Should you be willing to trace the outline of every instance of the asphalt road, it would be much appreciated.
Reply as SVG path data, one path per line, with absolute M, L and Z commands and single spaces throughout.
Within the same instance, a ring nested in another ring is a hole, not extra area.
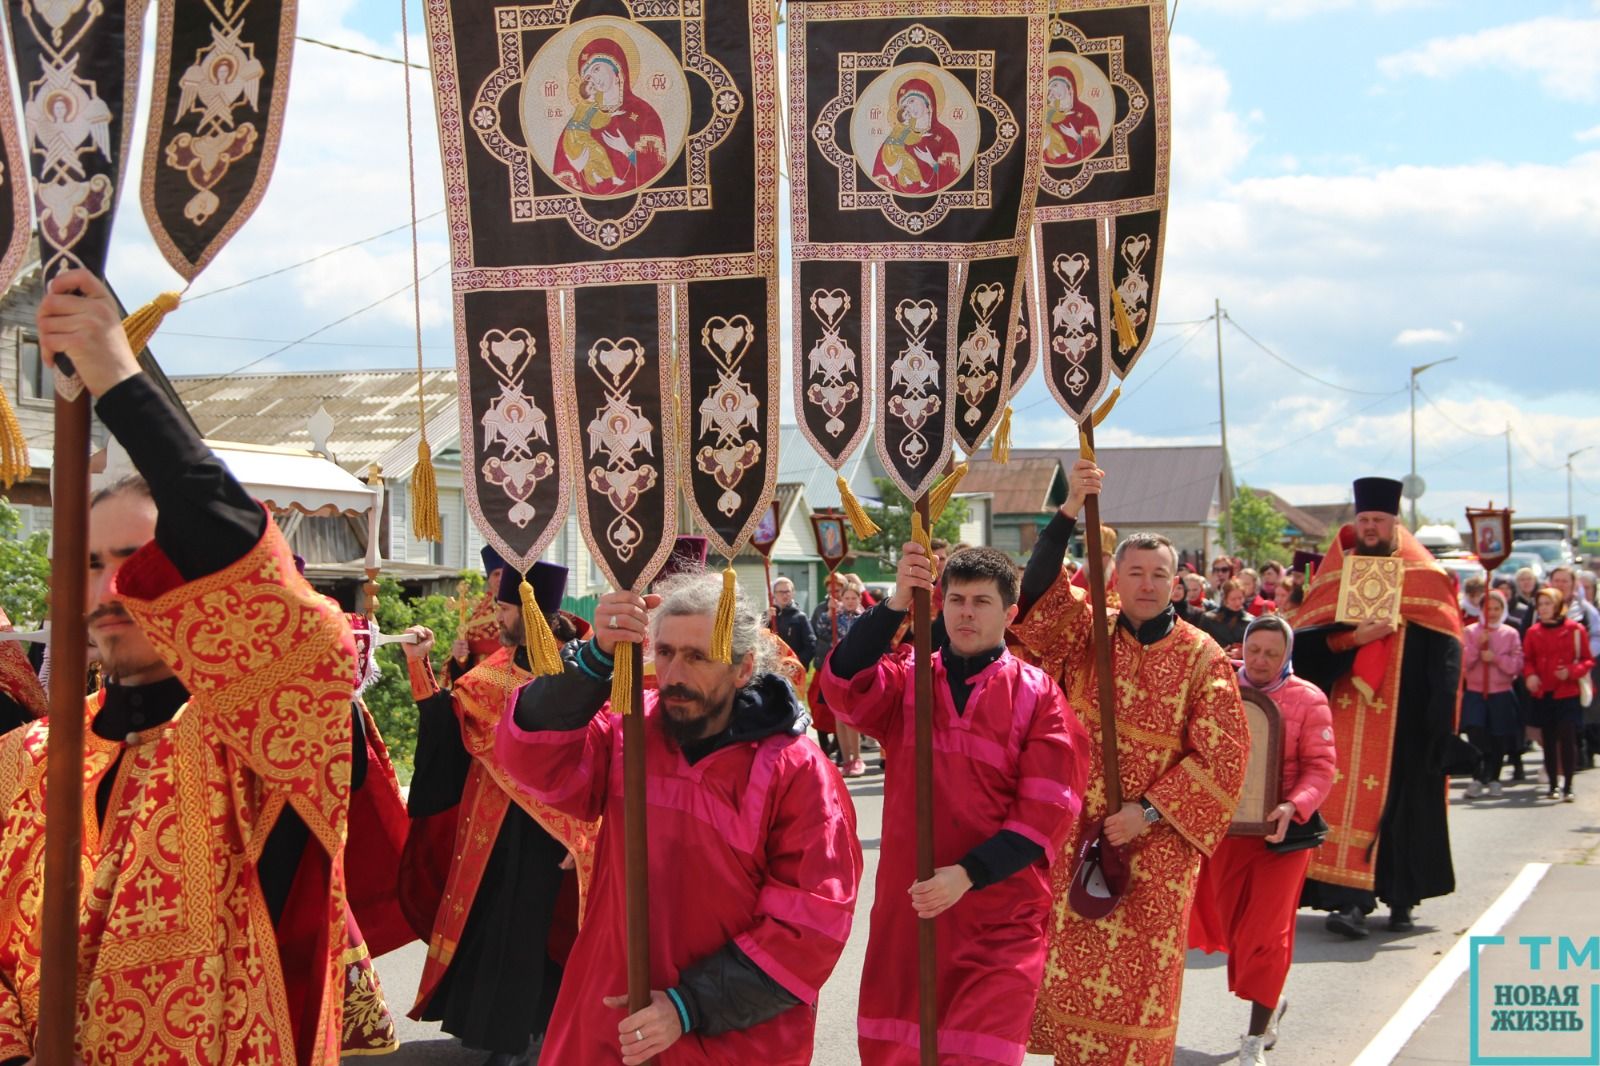
M 1275 1063 L 1342 1065 L 1351 1061 L 1469 925 L 1490 905 L 1528 861 L 1600 862 L 1600 773 L 1599 769 L 1577 777 L 1577 804 L 1551 804 L 1539 797 L 1536 785 L 1508 787 L 1504 799 L 1464 801 L 1460 781 L 1451 789 L 1450 824 L 1458 884 L 1456 894 L 1427 902 L 1417 913 L 1418 929 L 1406 935 L 1387 933 L 1380 910 L 1371 938 L 1356 943 L 1324 932 L 1320 913 L 1300 913 L 1295 962 L 1285 993 L 1291 1002 L 1277 1050 L 1268 1058 Z M 844 956 L 822 995 L 814 1061 L 819 1066 L 857 1066 L 853 1011 L 867 935 L 881 829 L 882 779 L 874 773 L 851 784 L 867 861 L 857 920 Z M 1214 1066 L 1234 1060 L 1249 1008 L 1227 992 L 1225 957 L 1191 953 L 1185 981 L 1177 1066 Z M 383 1060 L 393 1066 L 476 1066 L 484 1055 L 466 1051 L 432 1026 L 401 1020 L 402 1049 Z M 423 946 L 414 944 L 379 960 L 378 968 L 392 1007 L 400 1014 L 409 1007 L 422 969 Z M 1029 1065 L 1048 1063 L 1047 1057 L 1029 1056 Z

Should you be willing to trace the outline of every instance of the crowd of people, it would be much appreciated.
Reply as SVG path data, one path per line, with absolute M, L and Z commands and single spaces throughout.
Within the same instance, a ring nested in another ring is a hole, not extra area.
M 1106 475 L 1085 459 L 1023 568 L 997 549 L 912 541 L 899 548 L 894 588 L 877 602 L 848 574 L 809 617 L 780 578 L 764 611 L 703 570 L 705 547 L 686 537 L 650 593 L 608 592 L 586 620 L 562 611 L 565 569 L 538 563 L 528 575 L 532 606 L 503 559 L 485 552 L 489 593 L 438 671 L 432 632 L 417 626 L 404 650 L 419 723 L 414 777 L 404 801 L 360 691 L 375 673 L 371 627 L 311 590 L 277 527 L 138 368 L 111 295 L 92 275 L 72 271 L 52 281 L 38 316 L 43 348 L 70 353 L 99 413 L 139 470 L 91 501 L 88 626 L 105 679 L 86 699 L 85 821 L 76 1056 L 90 1066 L 137 1061 L 321 1063 L 395 1047 L 395 1024 L 370 959 L 415 938 L 427 942 L 427 961 L 411 1010 L 499 1065 L 809 1063 L 820 997 L 851 936 L 864 863 L 849 780 L 864 774 L 864 738 L 882 753 L 884 831 L 855 1014 L 863 1064 L 905 1066 L 920 1061 L 919 938 L 933 922 L 940 1062 L 1018 1064 L 1030 1049 L 1065 1065 L 1171 1061 L 1187 949 L 1227 952 L 1229 989 L 1250 1007 L 1237 1061 L 1257 1066 L 1280 1040 L 1299 907 L 1325 909 L 1333 933 L 1360 938 L 1380 901 L 1393 931 L 1412 929 L 1416 907 L 1455 888 L 1445 811 L 1447 775 L 1470 770 L 1469 796 L 1496 794 L 1505 761 L 1519 774 L 1523 730 L 1537 731 L 1551 795 L 1570 799 L 1600 633 L 1591 576 L 1558 569 L 1547 587 L 1456 588 L 1398 520 L 1400 483 L 1377 477 L 1355 482 L 1356 517 L 1311 569 L 1217 557 L 1207 575 L 1183 569 L 1169 539 L 1145 532 L 1107 541 L 1104 640 L 1085 575 L 1067 560 L 1081 512 Z M 0 710 L 16 720 L 0 747 L 0 1066 L 32 1062 L 40 1008 L 44 777 L 50 750 L 40 678 L 0 644 Z M 628 1002 L 630 842 L 623 831 L 623 717 L 612 708 L 613 681 L 636 645 L 647 645 L 642 716 L 648 813 L 649 1003 Z M 934 604 L 931 725 L 939 801 L 932 876 L 917 875 L 913 599 Z M 1346 559 L 1399 559 L 1400 615 L 1354 624 L 1339 620 Z M 1265 811 L 1242 811 L 1255 713 L 1277 720 L 1282 752 Z M 561 643 L 558 672 L 536 671 L 528 650 L 531 610 Z

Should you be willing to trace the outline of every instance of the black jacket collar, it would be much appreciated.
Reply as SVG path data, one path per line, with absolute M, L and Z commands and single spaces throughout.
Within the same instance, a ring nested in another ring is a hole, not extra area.
M 189 693 L 179 678 L 174 677 L 140 686 L 125 686 L 114 683 L 107 685 L 102 706 L 93 719 L 92 730 L 98 737 L 120 743 L 126 741 L 130 734 L 157 727 L 170 721 L 189 699 Z
M 682 749 L 685 758 L 692 765 L 715 751 L 732 744 L 757 741 L 779 734 L 802 736 L 810 725 L 810 717 L 798 701 L 788 682 L 774 673 L 757 676 L 748 686 L 735 693 L 733 712 L 728 726 L 721 733 L 685 744 Z
M 1132 635 L 1141 646 L 1148 646 L 1161 640 L 1170 634 L 1176 623 L 1176 614 L 1170 602 L 1162 612 L 1137 627 L 1125 613 L 1118 612 L 1118 625 Z

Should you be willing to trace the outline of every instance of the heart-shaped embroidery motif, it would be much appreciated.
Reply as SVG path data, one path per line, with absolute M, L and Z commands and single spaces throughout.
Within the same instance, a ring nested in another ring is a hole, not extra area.
M 1070 288 L 1076 288 L 1091 266 L 1088 257 L 1081 252 L 1070 255 L 1057 255 L 1053 261 L 1052 266 L 1053 271 L 1062 282 Z
M 496 373 L 506 381 L 514 382 L 519 381 L 536 353 L 536 341 L 526 328 L 518 327 L 508 331 L 497 329 L 487 330 L 480 339 L 479 355 L 496 368 Z
M 631 378 L 644 361 L 644 347 L 634 338 L 625 338 L 615 341 L 609 338 L 599 338 L 590 349 L 591 366 L 597 360 L 608 371 L 617 387 L 624 385 L 623 378 Z
M 707 319 L 702 330 L 702 343 L 709 348 L 713 345 L 722 352 L 721 361 L 726 365 L 736 362 L 753 341 L 754 329 L 749 319 L 743 315 L 739 315 L 730 320 L 717 315 Z
M 937 309 L 931 300 L 914 301 L 902 300 L 896 307 L 896 317 L 906 331 L 914 338 L 920 339 L 937 318 Z
M 1140 235 L 1127 237 L 1121 242 L 1121 251 L 1125 261 L 1131 269 L 1138 269 L 1143 259 L 1149 251 L 1151 244 L 1151 237 L 1145 233 Z
M 999 283 L 989 283 L 976 287 L 973 291 L 971 297 L 972 305 L 981 317 L 985 319 L 992 315 L 1005 296 L 1005 286 Z
M 840 321 L 851 305 L 850 297 L 843 289 L 819 290 L 813 292 L 811 299 L 811 307 L 829 331 L 836 329 Z

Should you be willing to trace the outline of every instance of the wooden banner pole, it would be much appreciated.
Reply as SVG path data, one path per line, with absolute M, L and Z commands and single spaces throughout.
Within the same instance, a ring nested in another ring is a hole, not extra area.
M 643 647 L 641 643 L 630 643 L 619 648 L 619 654 L 628 654 L 632 660 L 632 713 L 622 716 L 623 750 L 626 903 L 628 950 L 628 993 L 630 1013 L 645 1009 L 651 1000 L 648 870 L 648 838 L 647 834 Z
M 41 943 L 40 1015 L 34 1061 L 41 1066 L 72 1066 L 76 1021 L 84 744 L 84 682 L 87 671 L 86 623 L 90 397 L 86 390 L 73 400 L 55 397 L 50 651 L 52 666 L 49 751 L 47 773 L 45 862 Z
M 933 691 L 931 594 L 927 589 L 915 589 L 913 597 L 914 682 L 915 710 L 914 752 L 917 849 L 917 879 L 925 882 L 935 874 L 932 718 Z M 920 1056 L 921 1066 L 937 1066 L 938 991 L 936 965 L 936 918 L 918 921 Z M 924 528 L 932 530 L 928 500 L 925 493 L 915 504 Z
M 1115 712 L 1115 690 L 1108 618 L 1104 556 L 1098 494 L 1086 496 L 1084 512 L 1086 561 L 1093 622 L 1092 643 L 1097 679 L 1102 752 L 1108 815 L 1118 813 L 1123 803 L 1117 742 Z M 1080 428 L 1090 453 L 1083 457 L 1093 459 L 1094 429 L 1091 419 L 1084 422 Z

